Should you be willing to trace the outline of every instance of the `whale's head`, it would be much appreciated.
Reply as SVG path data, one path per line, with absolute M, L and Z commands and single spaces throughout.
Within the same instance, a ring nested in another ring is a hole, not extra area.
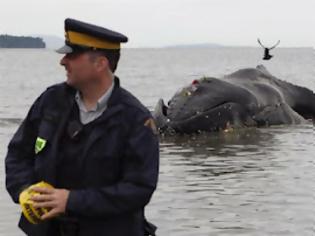
M 190 133 L 197 131 L 216 131 L 229 128 L 231 126 L 241 126 L 248 125 L 254 122 L 251 118 L 251 108 L 256 105 L 256 100 L 254 96 L 244 88 L 234 85 L 226 81 L 213 78 L 206 78 L 208 77 L 195 80 L 190 84 L 179 90 L 170 100 L 166 106 L 161 98 L 154 111 L 153 115 L 160 130 L 171 129 L 177 132 Z

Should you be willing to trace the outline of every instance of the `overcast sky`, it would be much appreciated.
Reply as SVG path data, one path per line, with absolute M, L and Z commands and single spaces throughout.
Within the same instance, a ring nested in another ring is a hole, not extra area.
M 124 33 L 129 37 L 128 47 L 155 47 L 179 44 L 210 43 L 217 43 L 225 45 L 246 46 L 257 46 L 256 38 L 260 37 L 265 44 L 270 45 L 280 39 L 283 47 L 315 47 L 315 0 L 0 0 L 0 34 L 6 33 L 17 35 L 46 34 L 63 37 L 64 19 L 70 17 L 96 24 Z

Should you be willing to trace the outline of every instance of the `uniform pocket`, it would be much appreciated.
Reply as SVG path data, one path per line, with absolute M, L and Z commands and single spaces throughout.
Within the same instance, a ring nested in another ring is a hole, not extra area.
M 121 157 L 123 149 L 123 141 L 121 137 L 121 133 L 119 132 L 119 128 L 115 129 L 104 129 L 104 131 L 100 138 L 98 138 L 88 150 L 85 160 L 85 167 L 86 175 L 90 176 L 91 182 L 96 183 L 112 183 L 118 180 L 120 176 L 121 164 Z
M 39 126 L 37 138 L 36 138 L 34 150 L 36 155 L 38 155 L 45 151 L 47 147 L 50 143 L 53 136 L 55 130 L 55 126 L 50 122 L 45 120 L 42 120 Z
M 50 166 L 49 161 L 49 155 L 51 152 L 52 141 L 55 133 L 56 131 L 56 125 L 50 121 L 43 119 L 39 125 L 37 136 L 35 143 L 34 150 L 35 154 L 34 167 L 35 175 L 38 181 L 43 180 L 43 178 L 46 174 L 48 170 L 46 169 Z

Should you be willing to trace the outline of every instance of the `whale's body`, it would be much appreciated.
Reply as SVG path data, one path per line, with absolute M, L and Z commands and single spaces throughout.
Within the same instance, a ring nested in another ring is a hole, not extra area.
M 182 133 L 192 133 L 204 131 L 209 132 L 234 127 L 262 126 L 286 124 L 299 124 L 305 122 L 305 119 L 311 119 L 315 117 L 315 96 L 313 92 L 306 88 L 294 85 L 278 79 L 272 75 L 262 65 L 255 68 L 241 69 L 220 79 L 214 78 L 203 78 L 195 81 L 178 92 L 173 96 L 166 106 L 161 98 L 152 114 L 160 131 L 168 131 Z

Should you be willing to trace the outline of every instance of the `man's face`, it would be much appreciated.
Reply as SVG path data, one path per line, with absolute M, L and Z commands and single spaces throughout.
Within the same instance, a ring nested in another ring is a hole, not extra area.
M 90 55 L 86 52 L 74 52 L 76 53 L 71 53 L 67 54 L 61 59 L 60 64 L 65 67 L 65 69 L 67 73 L 67 80 L 66 82 L 70 85 L 77 88 L 82 88 L 85 84 L 93 82 L 93 80 L 97 79 L 97 71 L 94 60 L 91 60 Z

